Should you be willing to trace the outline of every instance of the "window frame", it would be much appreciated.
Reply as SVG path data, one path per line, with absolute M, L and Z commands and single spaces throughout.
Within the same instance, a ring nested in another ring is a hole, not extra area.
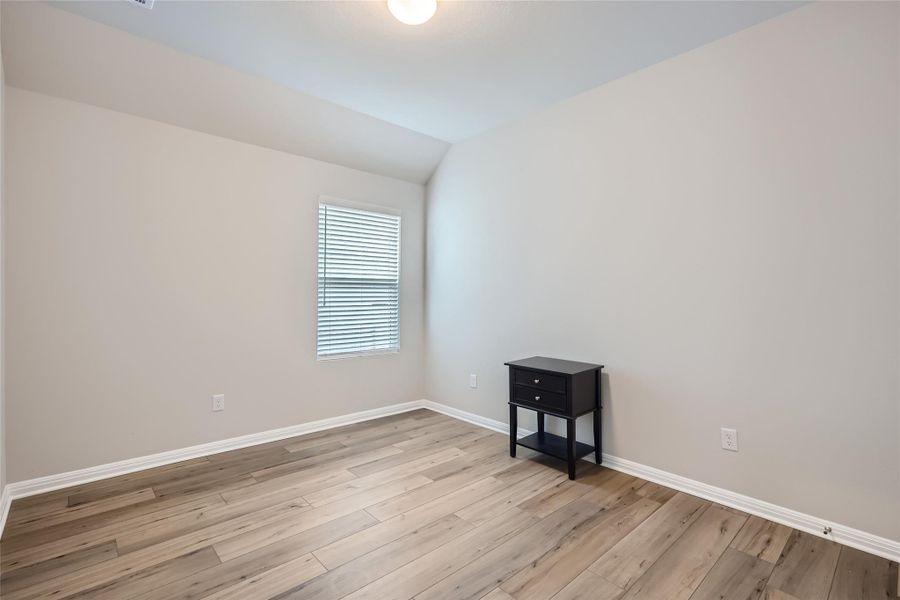
M 402 211 L 398 208 L 356 201 L 325 195 L 320 195 L 316 207 L 316 257 L 315 272 L 316 278 L 315 291 L 316 295 L 315 352 L 317 362 L 326 361 L 342 360 L 352 358 L 362 358 L 385 357 L 399 354 L 401 346 L 402 330 L 402 283 L 403 279 L 402 254 L 403 220 Z M 319 245 L 320 232 L 319 227 L 319 215 L 322 205 L 332 206 L 370 212 L 383 215 L 394 216 L 398 218 L 397 261 L 397 344 L 395 348 L 353 351 L 332 354 L 320 355 L 318 350 L 319 330 L 319 314 L 320 310 L 319 299 L 319 263 L 321 259 Z

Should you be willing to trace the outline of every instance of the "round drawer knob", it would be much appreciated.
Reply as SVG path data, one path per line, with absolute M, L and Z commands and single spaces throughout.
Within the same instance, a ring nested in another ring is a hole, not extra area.
M 540 382 L 540 379 L 534 379 L 534 383 L 537 384 L 541 383 Z
M 540 396 L 535 396 L 535 400 L 538 401 L 540 400 Z

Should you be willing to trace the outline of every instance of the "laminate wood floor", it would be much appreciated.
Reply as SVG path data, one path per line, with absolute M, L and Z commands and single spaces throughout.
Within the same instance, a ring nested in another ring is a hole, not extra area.
M 0 543 L 0 593 L 4 600 L 55 598 L 150 600 L 175 599 L 336 599 L 652 600 L 860 600 L 895 597 L 898 564 L 614 471 L 581 462 L 577 481 L 568 481 L 563 463 L 522 450 L 518 459 L 509 458 L 507 437 L 423 410 L 162 467 L 15 501 Z

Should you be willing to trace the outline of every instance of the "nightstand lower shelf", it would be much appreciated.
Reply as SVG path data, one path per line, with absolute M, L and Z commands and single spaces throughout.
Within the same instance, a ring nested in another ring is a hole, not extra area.
M 545 432 L 544 434 L 535 433 L 516 440 L 516 444 L 557 458 L 567 461 L 567 438 Z M 575 458 L 578 459 L 588 455 L 594 451 L 594 447 L 580 442 L 576 442 L 575 454 Z

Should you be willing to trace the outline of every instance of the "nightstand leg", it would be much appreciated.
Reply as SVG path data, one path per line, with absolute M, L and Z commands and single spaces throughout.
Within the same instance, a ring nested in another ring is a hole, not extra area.
M 601 418 L 599 409 L 595 409 L 593 416 L 594 442 L 595 452 L 595 460 L 596 464 L 600 465 L 602 460 L 601 455 Z
M 510 414 L 509 418 L 510 436 L 510 457 L 516 457 L 517 423 L 517 408 L 515 405 L 509 404 Z
M 568 476 L 570 480 L 575 480 L 575 463 L 576 433 L 575 431 L 576 419 L 567 419 L 567 448 L 568 470 Z
M 540 440 L 544 440 L 545 424 L 545 414 L 542 412 L 537 412 L 537 422 L 539 438 Z

